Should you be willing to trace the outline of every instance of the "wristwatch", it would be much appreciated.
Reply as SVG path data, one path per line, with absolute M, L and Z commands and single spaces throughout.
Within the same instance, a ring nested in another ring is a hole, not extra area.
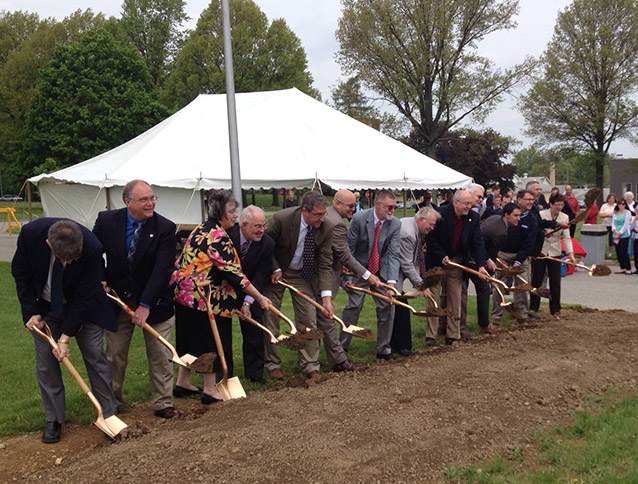
M 252 305 L 248 302 L 244 301 L 242 305 L 245 306 L 249 307 Z

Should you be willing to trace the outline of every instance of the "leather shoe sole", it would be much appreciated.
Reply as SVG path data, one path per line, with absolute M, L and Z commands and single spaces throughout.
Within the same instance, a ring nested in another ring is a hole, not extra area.
M 179 417 L 181 416 L 181 412 L 174 407 L 170 406 L 160 410 L 155 411 L 154 414 L 157 418 L 158 417 L 166 419 L 171 419 L 175 417 Z
M 198 396 L 202 393 L 203 389 L 197 386 L 197 390 L 193 390 L 182 387 L 176 384 L 173 389 L 173 396 L 177 398 L 181 398 L 191 396 Z
M 61 425 L 56 420 L 51 422 L 46 422 L 44 430 L 42 436 L 42 443 L 56 443 L 60 440 L 61 436 Z
M 278 368 L 276 368 L 269 371 L 269 373 L 270 377 L 275 380 L 283 380 L 284 378 L 282 371 Z

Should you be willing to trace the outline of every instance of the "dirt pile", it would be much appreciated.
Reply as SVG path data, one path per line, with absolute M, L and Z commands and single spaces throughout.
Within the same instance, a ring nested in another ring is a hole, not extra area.
M 478 337 L 470 343 L 426 351 L 419 356 L 375 365 L 367 371 L 354 374 L 332 374 L 321 384 L 278 385 L 279 391 L 254 392 L 245 399 L 202 407 L 197 400 L 176 400 L 176 404 L 184 414 L 181 419 L 169 421 L 154 418 L 148 405 L 139 405 L 120 417 L 144 431 L 114 444 L 108 444 L 97 429 L 66 424 L 60 444 L 44 446 L 36 433 L 4 441 L 0 454 L 0 481 L 85 483 L 106 482 L 265 482 L 289 483 L 310 482 L 443 482 L 448 467 L 463 466 L 518 447 L 524 453 L 532 430 L 566 424 L 585 398 L 604 392 L 608 388 L 635 388 L 638 377 L 638 315 L 621 311 L 565 311 L 560 320 L 550 318 L 494 336 Z

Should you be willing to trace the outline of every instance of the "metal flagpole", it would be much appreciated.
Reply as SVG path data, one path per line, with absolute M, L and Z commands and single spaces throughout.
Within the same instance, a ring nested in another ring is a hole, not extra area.
M 240 167 L 238 147 L 238 138 L 236 112 L 234 79 L 232 53 L 229 5 L 228 0 L 221 0 L 222 12 L 224 61 L 228 119 L 229 138 L 231 169 L 231 183 L 233 194 L 238 204 L 238 208 L 241 209 L 242 200 Z

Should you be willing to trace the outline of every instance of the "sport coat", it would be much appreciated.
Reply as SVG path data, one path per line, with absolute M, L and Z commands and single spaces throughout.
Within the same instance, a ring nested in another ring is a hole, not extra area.
M 326 219 L 334 224 L 332 242 L 332 253 L 333 257 L 332 272 L 333 270 L 332 287 L 333 295 L 336 295 L 340 285 L 342 270 L 344 266 L 351 271 L 358 277 L 361 278 L 367 269 L 353 256 L 348 245 L 348 230 L 342 218 L 332 205 L 327 209 Z
M 63 292 L 66 303 L 61 329 L 64 334 L 75 336 L 85 322 L 92 322 L 111 331 L 116 331 L 117 327 L 114 315 L 100 281 L 102 258 L 102 245 L 95 235 L 78 223 L 83 235 L 83 246 L 80 258 L 65 266 L 63 278 Z M 17 249 L 12 261 L 11 270 L 15 281 L 24 323 L 37 314 L 44 316 L 44 312 L 48 307 L 48 303 L 40 298 L 48 277 L 52 250 L 46 242 L 49 228 L 55 223 L 67 219 L 57 218 L 41 218 L 27 224 L 22 227 L 17 243 Z
M 403 284 L 407 278 L 415 288 L 422 280 L 419 271 L 418 252 L 423 248 L 420 242 L 420 233 L 417 226 L 415 217 L 405 217 L 400 219 L 401 225 L 400 250 L 400 267 L 399 276 L 396 287 L 399 291 L 404 291 Z
M 379 256 L 380 256 L 378 276 L 385 281 L 397 281 L 399 276 L 399 253 L 401 222 L 394 216 L 391 220 L 385 220 L 381 226 L 378 243 Z M 369 258 L 374 240 L 375 223 L 374 218 L 374 207 L 357 213 L 352 218 L 348 232 L 348 244 L 353 255 L 360 264 L 367 268 Z
M 252 241 L 247 253 L 241 261 L 241 267 L 244 274 L 258 291 L 262 292 L 272 272 L 272 259 L 275 244 L 273 240 L 268 234 L 264 234 L 260 241 Z M 238 253 L 240 249 L 240 225 L 238 223 L 226 231 Z M 254 304 L 250 308 L 257 314 L 264 312 L 258 304 Z M 239 294 L 238 305 L 241 305 L 245 297 L 243 291 Z
M 93 231 L 102 244 L 106 260 L 106 265 L 102 274 L 103 280 L 121 296 L 132 298 L 138 303 L 143 302 L 151 307 L 147 322 L 153 324 L 165 321 L 173 315 L 173 292 L 168 282 L 174 269 L 176 250 L 175 224 L 169 220 L 155 212 L 142 227 L 132 266 L 128 264 L 126 241 L 127 208 L 99 212 Z M 121 309 L 114 305 L 114 309 L 118 314 Z
M 301 207 L 293 207 L 277 211 L 269 221 L 267 233 L 275 242 L 273 257 L 272 270 L 280 269 L 285 272 L 289 266 L 296 249 L 300 230 L 302 211 Z M 315 248 L 315 272 L 319 285 L 319 290 L 330 290 L 332 286 L 332 244 L 333 224 L 326 218 L 319 228 L 313 229 Z
M 429 268 L 442 265 L 442 259 L 446 256 L 450 256 L 452 247 L 453 239 L 455 214 L 454 213 L 454 203 L 445 206 L 439 207 L 439 211 L 442 217 L 438 221 L 434 229 L 427 235 L 426 240 L 427 247 L 426 256 L 426 266 Z M 463 223 L 461 235 L 461 239 L 460 252 L 463 256 L 463 264 L 466 265 L 471 260 L 475 261 L 478 267 L 484 266 L 486 261 L 486 254 L 484 242 L 479 223 L 480 218 L 477 212 L 470 210 L 468 214 L 463 217 Z

